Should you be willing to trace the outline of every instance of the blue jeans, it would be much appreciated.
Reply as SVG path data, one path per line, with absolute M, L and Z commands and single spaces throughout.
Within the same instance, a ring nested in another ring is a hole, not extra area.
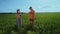
M 22 25 L 21 18 L 17 19 L 16 20 L 16 25 L 17 27 L 21 27 Z

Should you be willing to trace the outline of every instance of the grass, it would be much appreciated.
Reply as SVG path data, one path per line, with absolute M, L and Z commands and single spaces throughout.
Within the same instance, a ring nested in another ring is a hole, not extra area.
M 35 15 L 35 19 L 33 29 L 34 30 L 33 32 L 30 28 L 30 25 L 29 18 L 27 14 L 22 14 L 22 23 L 23 27 L 20 29 L 22 30 L 21 33 L 24 34 L 59 34 L 60 32 L 60 13 L 36 13 Z M 16 14 L 0 14 L 0 34 L 6 34 L 10 33 L 11 34 L 10 31 L 12 31 L 12 34 L 16 34 L 16 32 L 14 32 L 15 27 L 14 29 L 16 22 Z

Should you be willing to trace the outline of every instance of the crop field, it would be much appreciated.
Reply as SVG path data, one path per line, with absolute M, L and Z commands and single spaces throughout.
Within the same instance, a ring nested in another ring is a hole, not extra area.
M 54 12 L 50 13 L 35 13 L 34 25 L 32 31 L 30 28 L 29 16 L 26 14 L 22 14 L 22 28 L 19 30 L 21 30 L 19 34 L 60 34 L 60 12 L 52 13 Z M 15 28 L 16 20 L 16 14 L 0 14 L 0 34 L 17 34 L 17 32 L 15 32 L 16 28 L 15 30 L 16 26 Z

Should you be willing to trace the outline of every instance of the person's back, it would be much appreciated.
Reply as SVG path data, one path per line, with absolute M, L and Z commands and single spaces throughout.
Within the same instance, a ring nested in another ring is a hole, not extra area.
M 30 19 L 34 19 L 34 11 L 30 11 L 32 12 L 29 12 Z

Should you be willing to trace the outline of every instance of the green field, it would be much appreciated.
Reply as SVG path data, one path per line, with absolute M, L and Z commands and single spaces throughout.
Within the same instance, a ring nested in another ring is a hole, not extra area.
M 35 19 L 34 23 L 33 30 L 30 29 L 30 25 L 29 18 L 27 14 L 22 14 L 22 23 L 23 27 L 21 29 L 21 33 L 24 34 L 60 34 L 60 13 L 36 13 L 35 15 Z M 7 34 L 12 32 L 12 34 L 16 34 L 16 32 L 14 32 L 15 28 L 16 20 L 16 14 L 0 14 L 0 34 Z

